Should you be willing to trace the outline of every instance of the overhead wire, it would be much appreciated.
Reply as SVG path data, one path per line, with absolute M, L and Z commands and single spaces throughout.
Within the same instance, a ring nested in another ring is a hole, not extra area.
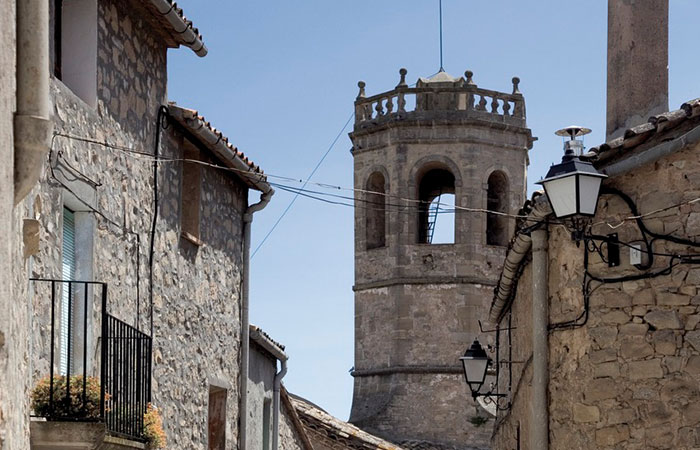
M 146 159 L 150 162 L 165 163 L 187 162 L 226 171 L 234 172 L 253 177 L 257 176 L 283 180 L 296 183 L 301 183 L 303 187 L 297 187 L 271 182 L 267 182 L 272 186 L 293 193 L 303 193 L 330 196 L 366 203 L 370 203 L 409 210 L 423 208 L 431 203 L 427 201 L 359 188 L 353 188 L 318 182 L 280 175 L 264 174 L 257 174 L 244 170 L 215 164 L 203 161 L 185 158 L 156 158 L 152 155 L 122 146 L 113 145 L 106 142 L 87 138 L 79 138 L 70 135 L 59 133 L 57 136 L 93 143 L 127 154 L 132 154 Z M 358 197 L 342 196 L 330 193 L 305 189 L 305 185 L 313 185 L 327 189 L 365 194 L 403 201 L 410 204 L 402 205 L 388 203 L 374 202 Z M 480 208 L 474 208 L 440 203 L 440 210 L 445 212 L 463 211 L 477 213 L 485 213 L 517 219 L 528 219 L 526 215 L 513 214 Z M 336 202 L 336 204 L 355 207 L 355 205 Z M 319 199 L 313 195 L 305 195 L 304 197 Z
M 346 187 L 322 182 L 315 182 L 310 179 L 316 172 L 346 128 L 353 116 L 352 114 L 340 132 L 339 132 L 331 145 L 306 179 L 267 173 L 263 174 L 187 158 L 156 158 L 151 154 L 128 147 L 107 143 L 109 142 L 63 133 L 55 133 L 55 136 L 96 144 L 138 158 L 142 158 L 158 164 L 184 162 L 191 163 L 226 171 L 238 173 L 244 176 L 253 178 L 259 181 L 267 178 L 302 184 L 301 188 L 267 181 L 270 185 L 294 194 L 293 200 L 289 202 L 292 206 L 299 196 L 321 201 L 318 196 L 325 196 L 336 197 L 333 194 L 305 189 L 309 185 L 331 190 L 344 191 L 383 197 L 410 203 L 406 205 L 385 204 L 385 206 L 407 209 L 416 209 L 424 207 L 428 202 L 419 199 L 403 197 L 398 195 L 373 191 L 367 189 Z M 619 219 L 614 223 L 602 221 L 592 225 L 605 225 L 612 229 L 618 228 L 629 221 L 635 221 L 652 216 L 671 209 L 700 202 L 700 197 L 641 214 L 635 213 L 629 216 Z M 443 205 L 457 211 L 463 211 L 473 213 L 491 214 L 516 219 L 532 221 L 525 215 L 513 214 L 480 208 L 473 208 L 456 205 Z M 355 207 L 363 207 L 340 202 L 331 202 L 325 201 L 324 203 Z M 371 203 L 359 196 L 351 199 L 355 202 Z M 289 204 L 280 217 L 283 218 L 291 207 Z M 282 221 L 279 217 L 276 224 Z M 350 199 L 352 197 L 340 197 Z
M 353 118 L 354 118 L 354 111 L 349 117 L 330 145 L 304 182 L 301 189 L 305 188 L 310 180 L 320 167 L 336 144 Z M 262 246 L 268 239 L 292 207 L 300 195 L 298 192 L 294 196 L 282 213 L 251 254 L 251 259 L 255 257 L 255 256 Z

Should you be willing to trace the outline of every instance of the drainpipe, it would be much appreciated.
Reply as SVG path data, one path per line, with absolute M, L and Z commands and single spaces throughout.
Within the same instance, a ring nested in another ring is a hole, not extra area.
M 247 446 L 247 421 L 248 411 L 247 404 L 249 361 L 249 287 L 250 245 L 251 225 L 254 213 L 261 210 L 266 207 L 274 193 L 274 189 L 270 189 L 262 194 L 259 202 L 249 206 L 246 210 L 243 216 L 244 228 L 243 264 L 241 310 L 241 325 L 242 329 L 241 344 L 241 381 L 240 404 L 240 430 L 239 432 L 240 440 L 239 450 L 246 450 Z
M 548 322 L 549 318 L 548 303 L 548 256 L 547 251 L 548 237 L 546 228 L 531 231 L 532 247 L 532 320 L 533 368 L 531 414 L 531 438 L 530 449 L 547 450 L 549 446 L 548 384 Z
M 277 373 L 274 378 L 273 405 L 273 431 L 272 450 L 278 450 L 279 434 L 280 397 L 281 382 L 287 371 L 287 359 L 280 359 L 281 365 L 280 372 Z
M 49 149 L 53 125 L 50 119 L 49 84 L 49 17 L 48 2 L 44 0 L 23 0 L 16 2 L 16 112 L 14 118 L 14 199 L 15 206 L 29 193 L 40 177 L 43 161 Z

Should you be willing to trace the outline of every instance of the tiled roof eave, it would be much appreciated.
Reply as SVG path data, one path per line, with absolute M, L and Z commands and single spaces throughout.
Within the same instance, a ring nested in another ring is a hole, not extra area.
M 199 31 L 185 15 L 182 9 L 178 7 L 177 3 L 172 0 L 149 0 L 143 3 L 154 17 L 165 33 L 178 45 L 183 45 L 191 49 L 198 56 L 203 57 L 207 55 L 208 50 Z
M 623 136 L 591 148 L 586 155 L 586 159 L 592 162 L 597 166 L 603 165 L 608 161 L 621 157 L 626 153 L 636 151 L 648 143 L 654 145 L 673 137 L 674 133 L 683 127 L 691 127 L 700 125 L 700 97 L 682 104 L 681 108 L 650 117 L 647 122 L 625 130 Z
M 231 168 L 236 175 L 252 188 L 268 194 L 272 189 L 262 169 L 252 161 L 242 152 L 237 149 L 222 132 L 213 127 L 198 111 L 178 106 L 171 102 L 168 106 L 169 116 L 199 140 L 203 145 L 214 153 L 226 166 Z

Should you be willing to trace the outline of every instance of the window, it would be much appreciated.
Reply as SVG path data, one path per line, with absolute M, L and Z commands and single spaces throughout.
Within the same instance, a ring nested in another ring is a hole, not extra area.
M 75 374 L 74 354 L 69 345 L 74 338 L 71 329 L 75 322 L 74 297 L 73 287 L 68 283 L 62 283 L 61 287 L 60 326 L 60 357 L 59 370 L 60 374 L 65 375 L 70 371 Z M 76 265 L 75 244 L 75 216 L 73 210 L 63 207 L 63 222 L 62 229 L 63 233 L 62 254 L 62 279 L 66 281 L 71 281 L 75 280 Z
M 60 80 L 88 105 L 92 107 L 96 107 L 97 79 L 97 0 L 53 0 L 53 36 L 54 76 Z
M 226 413 L 227 391 L 226 389 L 214 386 L 209 386 L 209 393 L 208 420 L 208 450 L 225 450 L 226 446 Z
M 487 210 L 505 213 L 508 211 L 508 181 L 506 176 L 503 172 L 495 171 L 488 177 L 487 200 Z M 508 217 L 499 214 L 487 213 L 487 218 L 486 235 L 487 245 L 506 246 L 508 242 Z
M 199 163 L 184 161 L 182 169 L 181 221 L 181 226 L 182 236 L 196 245 L 201 245 L 200 236 L 200 213 L 202 174 L 202 167 Z M 193 145 L 187 141 L 185 141 L 183 157 L 186 160 L 200 160 L 199 150 Z
M 366 201 L 364 205 L 366 213 L 366 247 L 369 249 L 384 247 L 386 243 L 386 218 L 385 195 L 385 179 L 383 174 L 379 172 L 374 172 L 369 178 L 365 189 L 370 192 L 366 194 Z
M 418 190 L 419 207 L 418 218 L 418 243 L 455 243 L 455 237 L 455 177 L 451 172 L 445 169 L 437 168 L 427 171 L 420 179 Z

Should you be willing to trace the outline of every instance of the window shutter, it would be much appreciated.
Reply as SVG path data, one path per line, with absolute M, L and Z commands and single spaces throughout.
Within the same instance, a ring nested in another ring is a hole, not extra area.
M 62 261 L 62 279 L 67 281 L 74 280 L 76 263 L 75 252 L 75 219 L 73 211 L 63 208 L 63 228 Z M 69 311 L 72 306 L 75 310 L 72 300 L 69 296 L 69 288 L 68 283 L 62 283 L 61 290 L 61 314 L 60 337 L 61 344 L 60 351 L 60 374 L 67 375 L 68 358 L 71 357 L 71 366 L 74 367 L 72 359 L 73 355 L 68 355 L 68 331 Z M 72 311 L 74 316 L 75 311 Z

